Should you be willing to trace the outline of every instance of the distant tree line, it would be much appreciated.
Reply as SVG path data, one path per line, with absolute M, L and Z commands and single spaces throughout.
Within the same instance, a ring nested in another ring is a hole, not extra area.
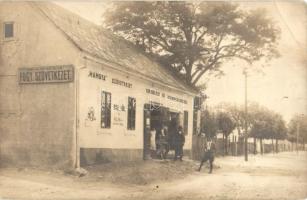
M 292 118 L 288 125 L 286 123 L 281 115 L 265 107 L 255 103 L 248 104 L 248 111 L 246 116 L 244 107 L 233 104 L 222 103 L 213 108 L 203 110 L 201 114 L 201 132 L 204 133 L 207 138 L 213 138 L 217 136 L 217 133 L 221 133 L 223 140 L 223 147 L 224 154 L 228 154 L 228 147 L 227 143 L 229 135 L 235 130 L 237 131 L 239 136 L 238 140 L 243 141 L 245 120 L 247 124 L 247 130 L 248 138 L 254 138 L 254 153 L 256 153 L 256 140 L 260 140 L 260 151 L 262 155 L 264 151 L 262 147 L 263 139 L 272 140 L 273 152 L 278 152 L 278 141 L 287 139 L 289 142 L 302 144 L 304 148 L 307 138 L 307 116 L 297 115 Z

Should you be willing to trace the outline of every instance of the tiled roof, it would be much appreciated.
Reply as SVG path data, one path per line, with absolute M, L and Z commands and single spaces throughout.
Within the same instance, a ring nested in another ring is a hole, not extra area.
M 169 85 L 178 89 L 192 92 L 196 91 L 179 80 L 167 70 L 156 62 L 146 56 L 136 48 L 133 44 L 93 23 L 61 7 L 49 2 L 36 2 L 31 4 L 37 8 L 48 18 L 62 31 L 66 34 L 69 39 L 81 50 L 93 56 L 107 61 L 113 63 L 124 70 L 139 74 L 164 84 Z

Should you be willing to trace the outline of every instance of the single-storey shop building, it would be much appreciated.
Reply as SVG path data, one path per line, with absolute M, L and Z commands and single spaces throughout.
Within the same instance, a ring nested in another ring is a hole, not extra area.
M 150 129 L 157 128 L 163 124 L 168 126 L 170 133 L 177 125 L 182 125 L 186 136 L 184 148 L 186 155 L 191 155 L 193 129 L 197 130 L 199 114 L 194 110 L 194 101 L 197 91 L 180 81 L 167 70 L 140 52 L 130 43 L 71 12 L 54 4 L 46 2 L 0 2 L 0 103 L 0 157 L 1 165 L 24 165 L 51 166 L 59 168 L 66 167 L 75 167 L 100 162 L 119 161 L 145 159 L 150 157 L 149 140 Z

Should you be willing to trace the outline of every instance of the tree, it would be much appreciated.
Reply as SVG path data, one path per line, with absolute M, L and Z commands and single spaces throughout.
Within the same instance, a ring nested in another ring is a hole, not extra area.
M 231 116 L 235 123 L 236 128 L 238 131 L 240 138 L 243 139 L 243 134 L 241 134 L 245 127 L 245 120 L 247 123 L 247 128 L 249 133 L 250 131 L 248 130 L 250 130 L 253 124 L 255 119 L 255 115 L 263 110 L 267 109 L 263 107 L 256 103 L 253 102 L 248 104 L 248 112 L 246 116 L 244 108 L 242 105 L 238 105 L 226 103 L 220 103 L 218 107 L 222 108 L 231 115 Z M 254 154 L 256 154 L 256 137 L 254 137 Z M 252 136 L 253 138 L 253 134 L 248 136 Z
M 297 141 L 297 137 L 298 137 L 298 141 L 302 144 L 303 144 L 303 148 L 305 148 L 305 144 L 307 140 L 307 117 L 304 115 L 295 115 L 290 121 L 288 125 L 288 140 L 293 143 Z
M 274 138 L 276 141 L 275 150 L 277 153 L 278 149 L 278 140 L 285 139 L 287 135 L 287 129 L 285 123 L 282 116 L 264 107 L 255 104 L 251 107 L 250 111 L 250 115 L 251 127 L 250 136 L 256 138 L 260 138 L 261 154 L 263 154 L 263 150 L 262 141 L 264 139 L 271 139 L 272 141 L 272 149 L 274 153 Z
M 244 10 L 240 8 L 238 4 L 226 2 L 197 2 L 163 1 L 153 2 L 116 2 L 112 8 L 104 15 L 106 26 L 117 34 L 132 42 L 142 50 L 181 77 L 189 84 L 196 86 L 200 79 L 204 74 L 213 73 L 217 75 L 222 75 L 223 73 L 220 68 L 223 63 L 235 59 L 242 59 L 250 63 L 263 60 L 267 61 L 279 55 L 276 49 L 280 33 L 279 29 L 267 15 L 265 10 L 261 9 L 251 10 Z
M 224 152 L 227 156 L 228 152 L 228 144 L 227 146 L 228 137 L 230 134 L 235 128 L 235 124 L 229 113 L 225 112 L 219 112 L 217 115 L 217 122 L 219 130 L 223 133 Z
M 241 136 L 242 131 L 244 128 L 245 119 L 245 115 L 243 106 L 234 104 L 226 103 L 227 102 L 222 102 L 216 107 L 225 110 L 226 112 L 230 114 L 232 119 L 234 120 L 235 126 L 238 132 L 239 136 Z
M 201 127 L 202 131 L 200 132 L 204 132 L 207 138 L 212 139 L 215 137 L 218 130 L 217 122 L 216 121 L 216 117 L 214 113 L 209 111 L 210 110 L 203 110 L 201 114 Z
M 271 116 L 270 116 L 268 111 L 262 110 L 264 111 L 260 112 L 262 111 L 255 113 L 252 127 L 249 135 L 255 138 L 259 138 L 260 140 L 260 149 L 262 155 L 263 153 L 263 147 L 262 140 L 265 139 L 269 139 L 272 125 L 271 126 L 272 122 Z
M 286 139 L 287 135 L 287 130 L 288 132 L 286 125 L 286 124 L 281 115 L 280 114 L 276 114 L 274 118 L 274 131 L 273 135 L 276 141 L 276 145 L 274 146 L 276 146 L 275 150 L 277 154 L 279 150 L 278 147 L 278 141 L 281 140 Z

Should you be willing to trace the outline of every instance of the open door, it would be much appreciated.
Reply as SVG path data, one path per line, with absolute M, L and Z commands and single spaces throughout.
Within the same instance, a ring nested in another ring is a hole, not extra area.
M 146 160 L 151 158 L 150 145 L 150 123 L 151 117 L 150 106 L 149 104 L 145 104 L 144 107 L 144 127 L 143 144 L 143 159 Z

